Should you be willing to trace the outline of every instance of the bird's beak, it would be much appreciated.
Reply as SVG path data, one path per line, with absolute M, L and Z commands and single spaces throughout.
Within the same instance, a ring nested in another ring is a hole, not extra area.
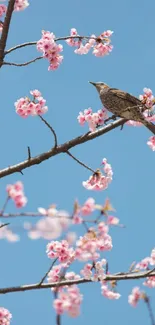
M 89 81 L 89 83 L 96 87 L 96 83 L 94 82 Z

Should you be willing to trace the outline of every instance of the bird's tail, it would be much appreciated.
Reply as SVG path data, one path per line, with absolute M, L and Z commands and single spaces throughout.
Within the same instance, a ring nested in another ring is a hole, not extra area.
M 145 124 L 143 121 L 143 123 L 155 136 L 155 125 L 154 124 L 150 122 L 145 120 Z

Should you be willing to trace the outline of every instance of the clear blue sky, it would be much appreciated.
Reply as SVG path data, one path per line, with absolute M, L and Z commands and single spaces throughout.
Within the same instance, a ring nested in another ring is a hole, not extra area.
M 103 81 L 114 87 L 120 88 L 138 96 L 142 91 L 143 87 L 149 87 L 155 92 L 154 74 L 155 68 L 154 20 L 155 2 L 150 0 L 146 4 L 139 0 L 97 1 L 55 1 L 45 0 L 43 1 L 30 1 L 30 7 L 23 12 L 14 13 L 7 48 L 23 42 L 38 40 L 41 36 L 41 30 L 49 30 L 59 36 L 69 35 L 70 28 L 75 27 L 80 34 L 89 35 L 93 33 L 98 35 L 105 30 L 110 29 L 114 31 L 112 39 L 114 50 L 107 58 L 96 58 L 91 54 L 80 56 L 74 54 L 73 49 L 64 44 L 64 62 L 56 72 L 47 72 L 48 62 L 44 61 L 39 61 L 30 66 L 21 68 L 9 67 L 3 67 L 0 74 L 1 94 L 1 117 L 0 128 L 1 150 L 0 169 L 21 161 L 27 157 L 27 145 L 31 147 L 32 156 L 52 148 L 52 139 L 50 133 L 38 118 L 23 119 L 15 114 L 14 103 L 17 99 L 28 94 L 30 89 L 39 89 L 46 99 L 49 110 L 45 117 L 57 131 L 59 143 L 63 142 L 87 131 L 79 126 L 76 119 L 79 111 L 91 106 L 95 110 L 102 107 L 94 88 L 87 81 Z M 110 198 L 122 223 L 126 225 L 126 229 L 115 228 L 111 232 L 113 239 L 113 250 L 107 254 L 111 272 L 127 271 L 133 261 L 137 261 L 150 254 L 151 249 L 155 246 L 154 236 L 155 228 L 154 198 L 155 188 L 155 154 L 147 147 L 146 142 L 150 134 L 145 128 L 132 128 L 127 126 L 121 131 L 117 129 L 95 140 L 75 148 L 72 153 L 94 169 L 98 168 L 102 158 L 106 157 L 112 165 L 114 173 L 114 179 L 108 190 L 100 193 L 87 192 L 80 184 L 89 177 L 89 172 L 74 162 L 71 158 L 64 155 L 60 155 L 37 166 L 24 171 L 24 176 L 17 174 L 1 179 L 0 188 L 0 203 L 2 207 L 5 197 L 5 186 L 18 180 L 22 180 L 29 200 L 25 211 L 36 211 L 38 206 L 47 207 L 54 202 L 61 208 L 71 211 L 74 199 L 78 198 L 82 204 L 89 196 L 93 196 L 98 203 L 103 203 L 106 197 Z M 128 305 L 127 298 L 133 286 L 142 282 L 119 282 L 118 289 L 122 296 L 119 301 L 110 301 L 101 296 L 100 288 L 98 284 L 81 285 L 81 290 L 84 295 L 81 316 L 76 319 L 69 319 L 65 315 L 62 324 L 83 324 L 105 323 L 110 325 L 115 323 L 128 325 L 137 323 L 143 325 L 150 325 L 146 308 L 141 301 L 138 308 L 134 309 Z M 32 283 L 37 282 L 47 270 L 50 262 L 47 258 L 45 252 L 47 242 L 43 240 L 37 241 L 30 241 L 24 232 L 21 232 L 21 241 L 13 244 L 1 240 L 1 268 L 0 287 Z M 55 324 L 55 314 L 52 307 L 52 295 L 50 291 L 41 291 L 17 293 L 0 296 L 0 305 L 9 309 L 13 315 L 12 324 L 21 325 L 44 324 L 48 325 Z M 6 57 L 8 61 L 25 62 L 37 56 L 35 48 L 28 47 Z M 12 229 L 18 230 L 27 218 L 11 220 Z M 152 298 L 152 307 L 155 311 L 155 292 L 150 289 L 148 293 Z M 10 204 L 8 211 L 15 212 L 14 205 Z

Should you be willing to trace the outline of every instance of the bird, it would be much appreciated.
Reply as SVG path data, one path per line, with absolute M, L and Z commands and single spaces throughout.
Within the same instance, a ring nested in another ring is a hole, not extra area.
M 128 93 L 123 91 L 116 88 L 110 88 L 106 83 L 102 82 L 93 82 L 89 81 L 89 83 L 96 87 L 100 97 L 100 99 L 104 107 L 116 117 L 120 117 L 125 119 L 128 120 L 132 120 L 138 122 L 140 122 L 147 128 L 155 135 L 155 125 L 152 123 L 146 120 L 143 114 L 143 113 L 147 108 L 144 103 L 134 96 Z

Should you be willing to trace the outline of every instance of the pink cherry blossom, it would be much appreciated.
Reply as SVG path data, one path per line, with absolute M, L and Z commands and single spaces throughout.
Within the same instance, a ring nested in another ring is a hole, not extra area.
M 53 206 L 52 205 L 49 209 L 39 208 L 38 209 L 39 213 L 46 217 L 45 218 L 41 218 L 35 225 L 28 222 L 24 224 L 25 229 L 29 230 L 28 231 L 28 237 L 34 240 L 41 238 L 43 238 L 47 240 L 57 239 L 60 235 L 61 237 L 62 232 L 68 228 L 70 223 L 69 214 L 65 211 L 58 210 Z
M 47 250 L 46 250 L 48 257 L 52 259 L 54 258 L 58 258 L 59 262 L 64 264 L 65 265 L 70 265 L 70 264 L 75 258 L 75 253 L 73 248 L 68 246 L 70 245 L 68 243 L 66 240 L 61 240 L 63 241 L 53 241 L 47 245 Z
M 151 151 L 155 151 L 155 136 L 151 136 L 147 142 L 147 144 L 150 148 L 151 149 L 153 150 Z
M 90 215 L 95 209 L 95 200 L 92 198 L 88 198 L 87 200 L 81 208 L 81 214 L 84 216 Z
M 113 174 L 112 170 L 111 165 L 107 163 L 107 159 L 104 158 L 102 162 L 103 166 L 104 165 L 103 169 L 105 174 L 105 176 L 102 174 L 100 170 L 97 170 L 92 176 L 91 175 L 87 181 L 85 181 L 82 183 L 85 188 L 89 190 L 103 190 L 107 189 L 109 184 L 111 183 Z
M 142 294 L 139 287 L 134 287 L 131 293 L 128 297 L 128 302 L 131 306 L 136 307 L 138 302 L 141 298 L 141 294 Z
M 12 315 L 8 310 L 3 307 L 0 307 L 0 325 L 10 325 L 10 321 L 12 317 Z
M 150 288 L 155 288 L 155 276 L 151 276 L 151 277 L 146 278 L 146 281 L 142 284 Z
M 41 115 L 47 112 L 49 107 L 45 106 L 46 101 L 41 95 L 40 91 L 36 90 L 32 90 L 34 91 L 30 91 L 31 95 L 34 97 L 32 101 L 27 97 L 18 99 L 14 104 L 15 108 L 17 114 L 24 118 L 25 118 L 31 115 L 32 116 Z
M 29 6 L 29 2 L 26 0 L 16 0 L 15 3 L 14 7 L 14 11 L 20 11 L 25 9 Z
M 84 278 L 88 280 L 91 279 L 92 275 L 92 264 L 88 263 L 87 265 L 86 263 L 84 267 L 80 272 Z
M 151 252 L 151 256 L 150 265 L 155 265 L 155 247 Z
M 118 293 L 114 291 L 109 289 L 107 285 L 104 283 L 101 287 L 101 291 L 103 296 L 109 299 L 119 299 L 121 295 Z
M 17 208 L 20 208 L 25 206 L 27 202 L 27 199 L 24 194 L 23 186 L 22 182 L 18 181 L 18 182 L 12 185 L 11 184 L 7 185 L 6 190 L 8 194 L 8 195 L 14 202 Z
M 99 110 L 95 113 L 94 114 L 91 108 L 87 108 L 89 109 L 85 109 L 84 112 L 79 112 L 79 114 L 77 118 L 80 125 L 83 126 L 87 121 L 89 128 L 89 129 L 92 133 L 93 132 L 97 129 L 96 128 L 104 124 L 104 122 L 108 115 L 107 114 L 107 110 L 104 108 L 103 108 Z
M 109 216 L 108 216 L 107 220 L 107 224 L 112 225 L 118 225 L 119 223 L 119 219 L 116 217 L 111 215 Z
M 63 58 L 64 57 L 59 54 L 63 51 L 63 47 L 61 44 L 57 44 L 55 41 L 55 36 L 54 34 L 49 32 L 50 31 L 42 31 L 42 37 L 37 43 L 37 50 L 43 53 L 43 57 L 49 60 L 50 66 L 49 64 L 48 70 L 56 70 L 62 62 Z
M 151 258 L 149 257 L 147 257 L 145 258 L 138 263 L 136 264 L 135 268 L 138 269 L 147 269 L 151 261 Z
M 5 14 L 7 10 L 7 6 L 2 4 L 0 4 L 0 17 L 4 15 Z
M 19 239 L 20 239 L 18 235 L 12 232 L 12 230 L 7 227 L 9 226 L 3 226 L 5 227 L 1 227 L 0 230 L 0 239 L 5 239 L 9 242 L 13 242 L 11 243 L 19 241 Z M 2 224 L 3 223 L 0 223 L 0 227 Z
M 100 36 L 96 37 L 94 34 L 89 37 L 90 38 L 85 37 L 82 39 L 78 39 L 78 33 L 76 29 L 74 28 L 72 28 L 70 32 L 70 34 L 72 37 L 66 40 L 66 42 L 69 46 L 76 47 L 77 47 L 74 52 L 77 54 L 82 55 L 88 54 L 87 53 L 91 50 L 89 49 L 93 48 L 93 52 L 92 53 L 96 56 L 103 56 L 108 54 L 112 51 L 113 47 L 110 43 L 111 42 L 109 38 L 112 34 L 113 32 L 109 30 L 106 31 L 101 34 Z M 75 39 L 74 37 L 75 35 Z
M 59 315 L 64 313 L 67 312 L 70 317 L 77 317 L 80 313 L 80 307 L 82 300 L 83 297 L 80 292 L 79 288 L 75 285 L 69 287 L 64 289 L 58 293 L 58 298 L 54 300 L 54 304 L 53 304 L 57 314 Z

